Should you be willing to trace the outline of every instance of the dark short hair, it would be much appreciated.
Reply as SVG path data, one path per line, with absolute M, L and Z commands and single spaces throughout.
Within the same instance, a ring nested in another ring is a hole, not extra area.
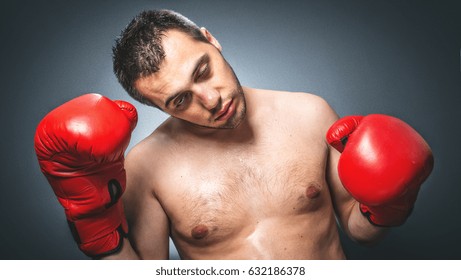
M 180 14 L 170 10 L 150 10 L 142 12 L 133 18 L 131 22 L 124 29 L 116 40 L 113 49 L 113 70 L 118 80 L 124 89 L 136 100 L 144 104 L 156 107 L 158 107 L 140 94 L 134 87 L 134 82 L 138 79 L 154 73 L 158 71 L 161 64 L 165 57 L 165 53 L 162 44 L 162 39 L 166 31 L 173 29 L 189 34 L 193 38 L 208 43 L 208 41 L 202 33 L 197 25 L 187 18 Z

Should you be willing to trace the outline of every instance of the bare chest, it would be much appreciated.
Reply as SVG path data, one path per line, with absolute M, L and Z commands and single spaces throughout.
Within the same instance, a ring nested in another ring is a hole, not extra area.
M 199 153 L 191 152 L 176 160 L 168 175 L 163 178 L 159 190 L 159 199 L 170 219 L 172 234 L 187 242 L 209 244 L 223 240 L 231 236 L 248 234 L 260 221 L 274 217 L 289 217 L 314 213 L 329 199 L 329 193 L 325 179 L 326 152 L 322 145 L 313 143 L 301 147 L 287 139 L 273 143 L 267 142 L 244 149 L 236 149 L 230 148 L 219 152 L 203 150 Z

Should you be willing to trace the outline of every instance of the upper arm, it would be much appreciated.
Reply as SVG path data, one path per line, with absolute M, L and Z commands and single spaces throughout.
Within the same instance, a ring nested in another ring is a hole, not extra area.
M 348 225 L 348 221 L 356 203 L 355 199 L 352 197 L 344 187 L 339 177 L 337 168 L 340 155 L 341 154 L 326 142 L 326 133 L 333 123 L 339 119 L 337 114 L 326 101 L 319 97 L 317 97 L 316 106 L 317 119 L 320 129 L 319 133 L 326 148 L 327 155 L 326 170 L 326 179 L 329 186 L 333 205 L 336 215 L 341 226 L 345 232 L 349 234 Z
M 358 241 L 368 240 L 368 232 L 374 232 L 369 236 L 375 236 L 376 229 L 370 230 L 370 225 L 360 212 L 358 209 L 358 203 L 350 194 L 343 185 L 338 174 L 338 164 L 341 153 L 326 142 L 326 133 L 333 123 L 338 120 L 338 116 L 328 104 L 324 109 L 323 112 L 324 119 L 322 136 L 324 140 L 327 150 L 326 179 L 329 185 L 333 206 L 339 223 L 344 232 L 351 238 Z M 367 236 L 364 239 L 363 236 Z
M 354 240 L 365 243 L 372 243 L 379 239 L 386 231 L 382 228 L 376 227 L 370 224 L 366 218 L 359 212 L 359 204 L 349 193 L 343 185 L 339 177 L 338 170 L 338 164 L 341 154 L 326 142 L 326 136 L 327 132 L 333 123 L 337 121 L 339 117 L 326 101 L 317 96 L 308 96 L 309 100 L 305 102 L 300 101 L 299 103 L 305 105 L 310 111 L 308 119 L 309 127 L 316 127 L 316 137 L 322 141 L 321 145 L 325 150 L 326 159 L 325 168 L 325 178 L 328 184 L 333 205 L 337 219 L 345 233 Z
M 125 162 L 125 167 L 127 175 L 127 179 L 126 190 L 123 196 L 124 207 L 129 227 L 129 239 L 134 249 L 142 259 L 168 259 L 169 251 L 169 234 L 168 219 L 161 205 L 154 194 L 153 187 L 154 182 L 152 168 L 149 164 L 146 164 L 146 155 L 142 148 L 136 147 L 127 155 Z
M 337 168 L 340 155 L 341 154 L 329 145 L 328 151 L 327 174 L 327 179 L 330 189 L 333 204 L 338 219 L 341 226 L 346 233 L 349 234 L 349 230 L 348 221 L 356 203 L 355 199 L 350 195 L 344 187 L 339 177 Z

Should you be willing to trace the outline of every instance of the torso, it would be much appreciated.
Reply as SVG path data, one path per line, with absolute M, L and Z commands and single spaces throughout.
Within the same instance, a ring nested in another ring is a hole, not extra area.
M 151 174 L 152 190 L 169 218 L 171 235 L 181 257 L 185 259 L 333 259 L 344 258 L 339 239 L 329 188 L 325 178 L 328 150 L 321 134 L 323 130 L 316 125 L 315 107 L 291 111 L 287 109 L 282 93 L 258 90 L 253 90 L 247 95 L 248 109 L 247 121 L 241 129 L 248 129 L 244 139 L 218 141 L 212 137 L 199 137 L 182 133 L 175 130 L 174 120 L 170 120 L 149 137 L 162 149 L 152 149 L 146 156 L 155 168 Z

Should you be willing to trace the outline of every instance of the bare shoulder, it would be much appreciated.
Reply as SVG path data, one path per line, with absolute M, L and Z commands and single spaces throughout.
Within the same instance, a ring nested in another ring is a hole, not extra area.
M 256 96 L 254 97 L 262 100 L 266 100 L 268 103 L 268 108 L 273 112 L 279 112 L 281 116 L 283 116 L 294 121 L 314 122 L 319 126 L 330 126 L 338 117 L 336 113 L 326 100 L 320 96 L 311 93 L 267 90 L 255 90 L 251 89 L 250 92 Z
M 335 114 L 333 110 L 330 106 L 325 99 L 317 95 L 311 93 L 299 92 L 280 92 L 278 98 L 283 105 L 290 110 L 294 110 L 299 113 L 308 114 L 311 116 L 320 116 L 325 117 L 331 114 Z
M 168 149 L 168 134 L 166 131 L 168 124 L 164 123 L 148 136 L 133 147 L 128 153 L 125 159 L 125 167 L 127 174 L 127 179 L 134 185 L 146 185 L 146 181 L 152 181 L 153 177 L 155 177 L 155 171 L 160 164 L 165 160 L 164 154 L 166 149 Z

